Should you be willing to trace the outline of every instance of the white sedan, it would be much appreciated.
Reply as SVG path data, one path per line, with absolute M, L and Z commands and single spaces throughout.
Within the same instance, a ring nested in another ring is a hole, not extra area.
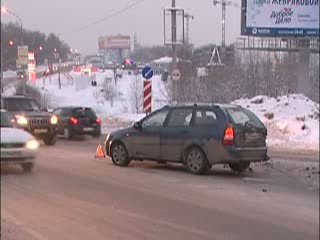
M 25 131 L 14 127 L 13 123 L 12 118 L 8 112 L 2 110 L 0 111 L 1 117 L 1 139 L 1 152 L 0 159 L 1 165 L 16 164 L 21 165 L 25 172 L 30 172 L 33 168 L 34 164 L 34 160 L 37 154 L 39 146 L 39 143 L 32 135 Z

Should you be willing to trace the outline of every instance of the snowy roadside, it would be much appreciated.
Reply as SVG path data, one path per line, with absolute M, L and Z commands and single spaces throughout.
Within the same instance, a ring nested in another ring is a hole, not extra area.
M 41 239 L 37 237 L 32 234 L 22 226 L 14 222 L 13 220 L 1 215 L 1 234 L 0 239 L 3 240 L 39 240 Z

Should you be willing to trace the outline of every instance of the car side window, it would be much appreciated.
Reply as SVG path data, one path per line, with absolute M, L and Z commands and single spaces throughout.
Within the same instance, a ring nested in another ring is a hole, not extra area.
M 142 123 L 142 128 L 153 127 L 162 127 L 166 118 L 168 114 L 169 110 L 163 110 L 161 111 L 156 113 L 145 119 Z
M 178 127 L 189 126 L 191 122 L 193 111 L 193 109 L 191 108 L 187 109 L 173 109 L 168 122 L 167 126 L 170 127 Z
M 196 112 L 195 121 L 195 125 L 198 126 L 207 126 L 214 125 L 216 123 L 217 119 L 217 117 L 214 111 L 212 110 L 207 110 L 203 109 L 205 110 L 197 110 Z

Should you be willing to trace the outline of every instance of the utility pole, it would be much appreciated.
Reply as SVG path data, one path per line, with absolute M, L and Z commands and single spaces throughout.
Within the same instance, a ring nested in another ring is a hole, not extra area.
M 61 62 L 61 59 L 59 59 L 58 66 L 58 80 L 59 88 L 60 90 L 62 86 L 61 85 L 61 68 L 60 70 L 61 64 L 60 66 Z
M 225 35 L 226 31 L 225 32 L 226 28 L 225 24 L 226 22 L 226 7 L 229 6 L 233 6 L 237 8 L 241 8 L 238 4 L 231 2 L 233 1 L 223 0 L 213 0 L 213 5 L 216 6 L 217 4 L 221 4 L 222 8 L 222 43 L 221 43 L 223 48 L 225 47 L 226 43 L 226 39 Z
M 194 20 L 194 16 L 187 13 L 188 14 L 184 14 L 186 15 L 184 16 L 186 20 L 186 37 L 185 41 L 187 46 L 190 42 L 190 24 L 189 26 L 190 22 L 189 23 L 190 19 L 193 20 Z
M 176 46 L 177 38 L 177 26 L 176 11 L 174 10 L 176 7 L 176 1 L 174 0 L 172 0 L 172 20 L 171 24 L 172 30 L 172 62 L 171 73 L 177 66 L 177 44 Z M 177 100 L 178 96 L 178 86 L 177 82 L 172 81 L 172 98 L 175 102 Z
M 173 44 L 172 47 L 173 54 L 172 55 L 172 70 L 176 68 L 177 60 L 176 44 L 177 40 L 177 32 L 176 11 L 174 10 L 176 7 L 176 0 L 172 0 L 172 7 L 173 11 L 172 12 L 172 26 L 171 24 L 172 30 L 172 40 Z

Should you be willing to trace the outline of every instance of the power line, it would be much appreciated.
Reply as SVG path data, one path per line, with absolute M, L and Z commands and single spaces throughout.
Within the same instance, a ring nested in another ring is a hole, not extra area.
M 98 24 L 102 22 L 104 22 L 112 18 L 117 16 L 130 9 L 133 8 L 138 5 L 145 1 L 146 0 L 139 0 L 132 3 L 121 9 L 117 10 L 110 14 L 100 19 L 94 21 L 88 24 L 83 26 L 67 32 L 57 34 L 60 35 L 58 36 L 63 35 L 71 34 L 75 33 L 80 32 L 88 28 L 93 25 Z

